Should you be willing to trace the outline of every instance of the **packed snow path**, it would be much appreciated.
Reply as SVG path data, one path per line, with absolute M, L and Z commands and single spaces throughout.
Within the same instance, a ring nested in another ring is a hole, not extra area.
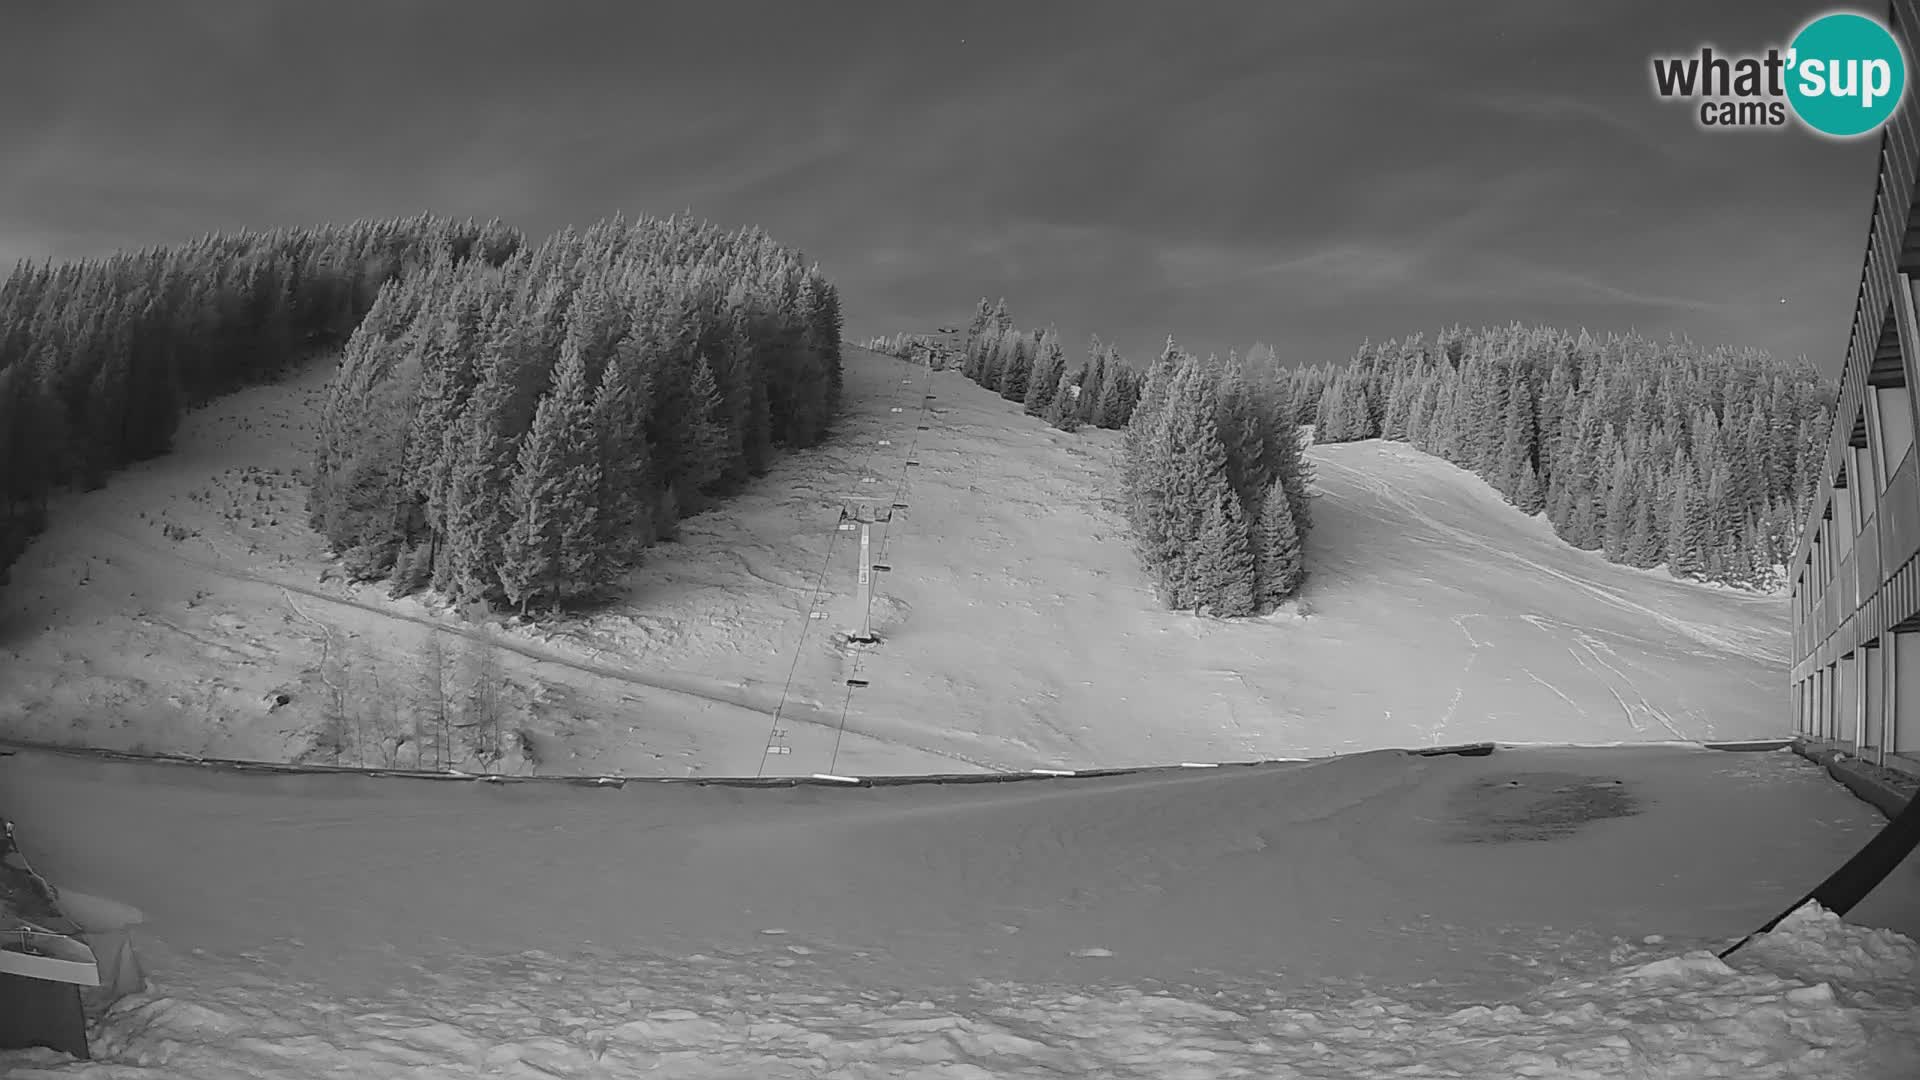
M 45 1053 L 0 1057 L 15 1077 L 474 1076 L 575 1077 L 1421 1076 L 1910 1077 L 1920 1062 L 1920 953 L 1909 938 L 1920 928 L 1920 866 L 1908 862 L 1843 924 L 1810 912 L 1722 963 L 1705 954 L 1750 930 L 1846 859 L 1881 823 L 1815 767 L 1790 754 L 1649 748 L 1504 751 L 1479 759 L 1379 753 L 1312 763 L 976 786 L 758 789 L 636 784 L 617 790 L 322 776 L 269 776 L 21 753 L 0 759 L 0 811 L 15 818 L 37 866 L 58 885 L 135 904 L 148 916 L 139 938 L 156 984 L 107 1018 L 95 1064 L 61 1064 Z

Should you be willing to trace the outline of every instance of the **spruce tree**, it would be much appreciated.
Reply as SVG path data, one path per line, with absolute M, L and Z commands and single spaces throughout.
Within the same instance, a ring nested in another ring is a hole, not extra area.
M 1155 394 L 1156 407 L 1136 411 L 1128 430 L 1123 478 L 1129 493 L 1129 517 L 1136 546 L 1145 565 L 1158 581 L 1162 602 L 1174 610 L 1194 610 L 1199 538 L 1216 485 L 1226 485 L 1225 450 L 1217 437 L 1213 412 L 1213 386 L 1201 362 L 1182 353 L 1154 376 L 1172 380 L 1164 393 Z
M 1375 438 L 1378 434 L 1378 425 L 1374 414 L 1370 375 L 1350 379 L 1346 390 L 1347 400 L 1344 410 L 1347 418 L 1347 441 L 1359 441 Z
M 1056 390 L 1066 372 L 1066 358 L 1055 331 L 1050 330 L 1037 342 L 1036 355 L 1023 399 L 1023 410 L 1027 415 L 1042 417 L 1047 415 Z
M 1171 528 L 1168 538 L 1172 545 L 1164 578 L 1171 603 L 1177 608 L 1191 609 L 1207 602 L 1210 587 L 1202 576 L 1203 540 L 1208 515 L 1217 512 L 1216 502 L 1221 491 L 1231 494 L 1227 465 L 1227 450 L 1218 437 L 1214 410 L 1215 390 L 1213 376 L 1202 362 L 1188 355 L 1179 368 L 1166 407 L 1168 420 L 1159 430 L 1169 444 L 1166 451 Z
M 1264 456 L 1267 472 L 1278 480 L 1287 496 L 1290 516 L 1301 538 L 1307 536 L 1312 526 L 1310 494 L 1313 473 L 1304 451 L 1305 440 L 1302 426 L 1290 420 L 1291 410 L 1283 407 L 1283 402 L 1269 400 L 1262 408 L 1261 424 L 1265 437 Z
M 1496 486 L 1508 492 L 1517 492 L 1522 476 L 1534 470 L 1534 456 L 1535 420 L 1532 395 L 1517 372 L 1506 396 L 1507 408 L 1499 457 Z
M 1304 555 L 1301 539 L 1292 514 L 1287 492 L 1281 481 L 1276 480 L 1261 497 L 1255 519 L 1252 538 L 1255 571 L 1254 600 L 1259 608 L 1272 608 L 1297 592 L 1304 577 Z
M 983 329 L 979 335 L 970 338 L 964 352 L 961 370 L 963 377 L 977 384 L 982 384 L 986 358 L 993 346 L 993 331 Z
M 450 436 L 454 443 L 450 467 L 445 548 L 448 559 L 447 584 L 462 601 L 492 600 L 502 595 L 499 574 L 500 546 L 510 520 L 507 501 L 502 498 L 513 474 L 521 430 L 519 397 L 534 382 L 523 369 L 528 364 L 501 318 L 484 333 L 478 365 L 483 374 Z
M 1273 463 L 1269 461 L 1266 426 L 1277 421 L 1262 414 L 1238 353 L 1230 353 L 1220 373 L 1215 405 L 1216 430 L 1226 451 L 1227 477 L 1244 509 L 1250 513 L 1275 477 Z
M 1013 348 L 1000 375 L 999 391 L 1005 400 L 1023 403 L 1034 371 L 1036 351 L 1039 345 L 1037 337 L 1015 335 Z
M 1482 343 L 1489 350 L 1475 366 L 1473 421 L 1473 436 L 1471 446 L 1466 455 L 1469 467 L 1480 474 L 1497 476 L 1509 463 L 1505 460 L 1506 434 L 1511 428 L 1523 441 L 1529 433 L 1518 431 L 1520 416 L 1510 410 L 1510 399 L 1518 373 L 1509 371 L 1508 340 Z
M 1145 373 L 1143 385 L 1135 403 L 1135 410 L 1144 409 L 1150 413 L 1158 413 L 1163 409 L 1172 392 L 1175 381 L 1187 356 L 1180 351 L 1171 335 L 1166 340 L 1162 353 L 1154 360 Z
M 1643 497 L 1636 500 L 1633 507 L 1633 521 L 1623 560 L 1629 565 L 1643 568 L 1651 566 L 1659 560 L 1659 537 L 1655 531 L 1654 518 L 1655 498 Z
M 597 500 L 603 547 L 616 562 L 637 566 L 643 550 L 657 538 L 654 514 L 662 499 L 645 430 L 645 419 L 651 411 L 647 378 L 629 338 L 624 339 L 593 398 L 592 425 L 599 455 L 601 484 Z
M 1597 550 L 1602 544 L 1599 504 L 1591 486 L 1583 483 L 1573 488 L 1570 521 L 1564 537 L 1569 543 L 1584 550 Z
M 1095 422 L 1098 427 L 1109 429 L 1120 429 L 1126 427 L 1133 411 L 1132 404 L 1137 395 L 1136 383 L 1131 369 L 1125 367 L 1114 353 L 1103 354 L 1099 397 L 1095 407 Z
M 985 356 L 981 368 L 979 384 L 986 389 L 998 392 L 1003 385 L 1006 372 L 1016 351 L 1015 334 L 1009 330 L 1002 330 L 992 335 L 992 346 Z
M 453 455 L 448 438 L 476 383 L 474 364 L 480 321 L 477 297 L 463 280 L 454 286 L 441 308 L 422 313 L 421 320 L 407 340 L 421 377 L 408 440 L 407 473 L 413 490 L 421 500 L 428 527 L 432 533 L 429 561 L 442 579 L 437 542 L 447 529 L 447 506 Z
M 1630 546 L 1630 535 L 1635 522 L 1634 509 L 1637 494 L 1634 474 L 1624 450 L 1616 446 L 1606 483 L 1604 498 L 1605 511 L 1601 542 L 1602 549 L 1611 561 L 1623 561 Z
M 977 305 L 974 314 L 968 325 L 963 345 L 963 349 L 970 358 L 973 354 L 975 349 L 994 317 L 993 309 L 988 300 L 982 296 Z
M 1177 493 L 1174 473 L 1176 445 L 1171 430 L 1171 410 L 1161 406 L 1136 408 L 1130 419 L 1123 440 L 1122 476 L 1131 538 L 1143 564 L 1161 585 L 1162 600 L 1168 602 L 1166 572 L 1179 554 L 1180 541 L 1176 535 Z M 1163 371 L 1150 376 L 1150 380 L 1173 377 L 1174 372 Z
M 1388 440 L 1404 442 L 1408 441 L 1408 427 L 1412 407 L 1413 381 L 1410 375 L 1403 371 L 1396 374 L 1389 385 L 1386 410 L 1380 437 Z
M 90 491 L 103 487 L 110 470 L 121 462 L 126 447 L 125 430 L 128 408 L 128 354 L 120 349 L 109 349 L 86 390 L 87 436 L 82 445 L 80 477 L 82 489 Z
M 1410 445 L 1424 452 L 1431 452 L 1430 424 L 1437 378 L 1419 377 L 1416 387 L 1409 395 L 1406 440 Z
M 729 448 L 729 429 L 724 419 L 724 399 L 711 364 L 703 355 L 696 360 L 688 393 L 688 418 L 685 472 L 682 478 L 686 496 L 707 493 L 724 474 L 726 458 Z
M 1078 430 L 1081 425 L 1081 412 L 1078 398 L 1084 395 L 1083 387 L 1075 383 L 1075 373 L 1062 369 L 1045 416 L 1048 423 L 1061 430 L 1071 432 Z
M 1106 392 L 1107 372 L 1107 350 L 1095 336 L 1090 342 L 1088 355 L 1082 365 L 1081 392 L 1077 400 L 1079 417 L 1084 422 L 1098 425 L 1100 418 L 1100 402 Z
M 566 343 L 550 390 L 540 402 L 531 428 L 520 444 L 516 467 L 509 489 L 509 516 L 497 572 L 507 599 L 525 613 L 532 598 L 545 598 L 557 612 L 562 601 L 584 594 L 603 584 L 607 564 L 597 516 L 601 482 L 584 361 L 576 342 Z
M 1720 571 L 1728 565 L 1731 550 L 1740 543 L 1738 529 L 1744 515 L 1730 507 L 1728 491 L 1728 465 L 1724 459 L 1717 459 L 1705 477 L 1704 496 L 1696 504 L 1701 523 L 1702 545 L 1707 555 L 1707 569 L 1712 580 L 1725 580 Z
M 1514 505 L 1523 513 L 1530 516 L 1540 513 L 1545 507 L 1545 498 L 1542 492 L 1538 476 L 1531 463 L 1523 463 L 1521 474 L 1513 496 Z
M 1203 487 L 1205 505 L 1194 547 L 1194 558 L 1191 565 L 1191 603 L 1215 617 L 1232 618 L 1254 613 L 1255 566 L 1248 525 L 1241 501 L 1222 472 L 1208 477 Z
M 1333 375 L 1320 397 L 1315 423 L 1315 442 L 1323 445 L 1349 441 L 1351 425 L 1349 410 L 1351 398 L 1347 391 L 1348 374 L 1343 369 Z
M 1699 512 L 1693 483 L 1686 469 L 1677 470 L 1669 509 L 1665 560 L 1670 574 L 1676 577 L 1696 577 L 1704 568 L 1704 515 Z
M 1118 366 L 1118 372 L 1121 389 L 1119 397 L 1119 411 L 1117 426 L 1124 425 L 1137 405 L 1143 384 L 1139 373 L 1128 367 Z

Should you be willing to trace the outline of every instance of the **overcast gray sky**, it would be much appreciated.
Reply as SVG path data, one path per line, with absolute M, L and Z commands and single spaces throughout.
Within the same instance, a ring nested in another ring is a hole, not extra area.
M 91 255 L 219 230 L 432 212 L 502 218 L 537 234 L 611 215 L 691 211 L 725 225 L 757 224 L 816 259 L 841 286 L 852 335 L 920 329 L 965 317 L 978 296 L 1006 296 L 1021 325 L 1053 323 L 1076 342 L 1095 331 L 1139 357 L 1170 332 L 1204 352 L 1269 340 L 1291 361 L 1344 359 L 1362 338 L 1510 320 L 1689 335 L 1807 356 L 1831 373 L 1840 361 L 1865 241 L 1878 141 L 1828 142 L 1799 131 L 1704 134 L 1687 106 L 1652 98 L 1649 54 L 1778 45 L 1823 4 L 1494 0 L 1456 3 L 1232 0 L 685 2 L 88 2 L 16 0 L 0 8 L 0 258 Z

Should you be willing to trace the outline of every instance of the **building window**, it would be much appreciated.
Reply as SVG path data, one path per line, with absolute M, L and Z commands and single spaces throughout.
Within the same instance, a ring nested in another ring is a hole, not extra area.
M 1882 463 L 1880 487 L 1884 490 L 1886 482 L 1901 465 L 1910 452 L 1913 444 L 1913 427 L 1911 402 L 1906 387 L 1902 385 L 1895 387 L 1876 387 L 1871 398 L 1877 415 Z

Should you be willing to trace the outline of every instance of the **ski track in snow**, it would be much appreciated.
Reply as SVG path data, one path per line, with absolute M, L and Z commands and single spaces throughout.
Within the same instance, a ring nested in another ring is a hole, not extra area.
M 565 1080 L 646 1075 L 664 1078 L 988 1078 L 1085 1076 L 1154 1078 L 1297 1077 L 1333 1078 L 1704 1077 L 1905 1080 L 1920 1073 L 1920 947 L 1896 934 L 1850 926 L 1811 905 L 1725 963 L 1703 950 L 1661 957 L 1655 943 L 1620 941 L 1608 972 L 1544 974 L 1538 990 L 1511 1001 L 1448 1008 L 1340 987 L 1286 997 L 1256 986 L 1075 988 L 991 983 L 906 994 L 863 987 L 821 970 L 832 955 L 800 944 L 678 959 L 596 953 L 567 958 L 541 953 L 469 959 L 449 970 L 423 972 L 382 998 L 335 999 L 315 988 L 262 972 L 154 988 L 118 1003 L 97 1033 L 97 1060 L 79 1063 L 45 1050 L 0 1053 L 0 1070 L 15 1080 L 271 1080 L 326 1076 Z M 1082 953 L 1095 966 L 1103 949 Z
M 1531 670 L 1523 667 L 1521 670 L 1525 672 L 1531 680 L 1547 689 L 1565 702 L 1584 718 L 1587 714 L 1583 707 L 1570 698 L 1555 685 L 1541 678 Z
M 1458 677 L 1458 682 L 1446 708 L 1439 719 L 1427 732 L 1429 746 L 1440 746 L 1456 714 L 1471 680 L 1471 675 L 1482 648 L 1492 648 L 1491 643 L 1478 641 L 1464 623 L 1467 619 L 1481 616 L 1470 614 L 1454 615 L 1451 620 L 1467 639 L 1472 650 Z
M 1493 531 L 1465 529 L 1450 523 L 1445 515 L 1475 514 L 1480 502 L 1497 498 L 1479 479 L 1395 443 L 1357 443 L 1346 460 L 1331 452 L 1315 456 L 1315 466 L 1352 507 L 1385 525 L 1391 520 L 1398 536 L 1453 550 L 1478 562 L 1513 566 L 1521 575 L 1536 574 L 1556 590 L 1568 586 L 1632 620 L 1619 628 L 1576 625 L 1534 610 L 1515 612 L 1484 608 L 1448 616 L 1474 649 L 1442 713 L 1442 719 L 1421 734 L 1430 741 L 1452 724 L 1467 692 L 1466 678 L 1478 669 L 1480 689 L 1498 694 L 1496 668 L 1538 684 L 1582 718 L 1598 718 L 1592 690 L 1603 691 L 1619 710 L 1625 737 L 1668 737 L 1685 740 L 1714 737 L 1717 724 L 1689 702 L 1676 699 L 1666 708 L 1655 699 L 1688 691 L 1674 684 L 1669 659 L 1696 651 L 1709 663 L 1725 656 L 1786 662 L 1776 633 L 1761 640 L 1745 627 L 1707 625 L 1683 615 L 1689 598 L 1704 587 L 1601 561 L 1596 554 L 1574 551 L 1546 533 L 1538 519 L 1529 523 L 1531 531 L 1501 532 L 1497 551 Z M 1566 682 L 1565 670 L 1544 678 L 1535 665 L 1478 663 L 1478 650 L 1494 644 L 1467 627 L 1470 618 L 1492 626 L 1504 620 L 1520 620 L 1555 646 L 1597 685 L 1590 689 Z M 1370 469 L 1377 457 L 1413 461 L 1437 473 L 1428 484 L 1460 487 L 1460 498 L 1444 499 L 1411 485 L 1391 469 Z M 1661 604 L 1649 593 L 1638 601 L 1599 580 L 1674 596 L 1678 604 Z M 1527 604 L 1527 596 L 1508 587 L 1495 602 Z M 1741 596 L 1741 603 L 1776 604 L 1778 597 Z M 1534 555 L 1576 560 L 1563 569 Z M 1607 636 L 1619 637 L 1629 647 L 1624 655 L 1607 642 Z M 1654 627 L 1676 637 L 1658 641 L 1645 632 Z M 1364 568 L 1363 562 L 1337 568 L 1343 574 Z M 1361 509 L 1367 499 L 1378 509 Z M 1758 686 L 1742 672 L 1744 684 Z
M 1619 656 L 1610 646 L 1579 628 L 1532 614 L 1525 619 L 1537 627 L 1556 626 L 1570 632 L 1580 650 L 1585 652 L 1587 659 L 1583 659 L 1573 646 L 1567 646 L 1567 651 L 1582 667 L 1593 673 L 1619 704 L 1629 724 L 1636 733 L 1644 733 L 1645 727 L 1614 683 L 1601 674 L 1601 669 L 1613 676 L 1639 700 L 1639 709 L 1662 725 L 1675 739 L 1684 740 L 1704 737 L 1707 732 L 1686 732 L 1649 699 L 1632 678 L 1601 656 L 1602 652 Z
M 1647 733 L 1649 717 L 1676 739 L 1702 738 L 1706 732 L 1688 732 L 1654 704 L 1629 675 L 1600 654 L 1613 652 L 1610 646 L 1578 627 L 1534 613 L 1516 616 L 1551 638 L 1569 634 L 1573 641 L 1562 645 L 1574 662 L 1593 676 L 1620 707 L 1623 718 L 1635 736 Z M 1737 651 L 1744 642 L 1623 597 L 1618 593 L 1525 556 L 1516 550 L 1501 549 L 1500 556 L 1560 583 L 1569 584 L 1623 612 L 1652 620 L 1698 642 L 1729 651 Z M 1439 520 L 1415 499 L 1388 480 L 1342 462 L 1318 458 L 1315 465 L 1333 468 L 1348 482 L 1418 522 L 1433 533 L 1471 551 L 1487 551 L 1487 540 Z M 1436 746 L 1459 707 L 1480 649 L 1492 647 L 1492 643 L 1479 640 L 1466 625 L 1466 620 L 1502 618 L 1477 612 L 1452 615 L 1451 620 L 1476 652 L 1469 656 L 1445 713 L 1427 735 Z M 1562 691 L 1527 670 L 1527 675 L 1579 710 L 1579 706 Z
M 1499 558 L 1573 587 L 1636 618 L 1651 620 L 1689 638 L 1729 652 L 1739 652 L 1756 644 L 1743 637 L 1728 635 L 1718 628 L 1680 619 L 1661 609 L 1633 601 L 1611 590 L 1528 557 L 1519 549 L 1502 547 L 1497 552 Z M 1441 521 L 1386 481 L 1345 463 L 1325 458 L 1316 458 L 1315 467 L 1329 467 L 1339 471 L 1346 480 L 1368 491 L 1440 535 L 1469 550 L 1481 551 L 1489 548 L 1488 540 Z M 1756 600 L 1778 602 L 1776 598 L 1756 597 Z

